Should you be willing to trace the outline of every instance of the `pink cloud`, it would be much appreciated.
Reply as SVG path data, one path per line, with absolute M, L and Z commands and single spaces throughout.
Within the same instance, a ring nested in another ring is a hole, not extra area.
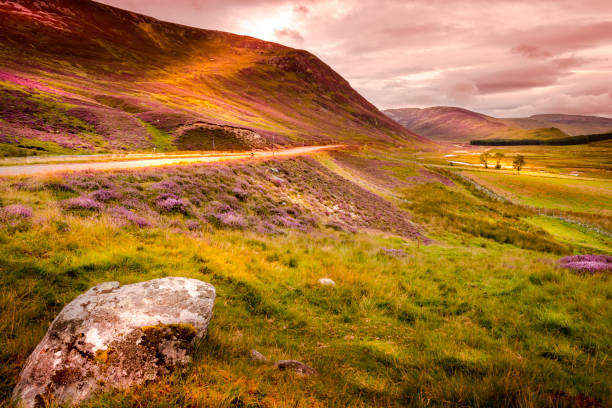
M 539 47 L 525 44 L 521 44 L 511 49 L 512 52 L 524 55 L 528 58 L 533 59 L 550 57 L 553 54 Z
M 291 42 L 299 44 L 303 44 L 304 40 L 304 37 L 297 31 L 292 29 L 286 28 L 282 28 L 284 29 L 276 30 L 274 31 L 277 38 L 278 38 L 282 41 L 284 39 L 289 39 Z

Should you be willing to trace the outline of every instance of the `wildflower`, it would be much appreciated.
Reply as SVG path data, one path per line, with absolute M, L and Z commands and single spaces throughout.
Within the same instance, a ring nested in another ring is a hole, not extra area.
M 560 266 L 581 273 L 591 273 L 612 272 L 612 256 L 604 255 L 592 255 L 589 254 L 585 255 L 568 256 L 560 259 L 559 262 Z
M 61 201 L 61 204 L 65 209 L 70 210 L 87 210 L 98 211 L 103 207 L 100 203 L 88 197 L 81 196 Z

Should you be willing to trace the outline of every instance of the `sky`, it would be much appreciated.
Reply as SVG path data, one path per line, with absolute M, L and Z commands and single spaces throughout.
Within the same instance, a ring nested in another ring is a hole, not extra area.
M 196 27 L 226 31 L 255 37 L 310 51 L 347 79 L 352 86 L 380 109 L 408 107 L 458 106 L 499 117 L 515 117 L 543 113 L 561 113 L 612 116 L 612 0 L 268 0 L 98 0 L 104 3 L 138 12 L 164 20 Z

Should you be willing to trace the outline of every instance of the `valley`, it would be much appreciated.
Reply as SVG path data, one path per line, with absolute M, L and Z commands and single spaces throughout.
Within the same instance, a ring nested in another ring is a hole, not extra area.
M 216 407 L 220 408 L 337 407 L 612 407 L 612 141 L 604 140 L 568 146 L 473 146 L 470 140 L 495 138 L 552 140 L 559 137 L 610 132 L 612 119 L 591 115 L 549 114 L 503 119 L 449 106 L 379 110 L 328 64 L 310 52 L 243 35 L 176 24 L 88 0 L 0 0 L 0 407 L 118 407 Z M 291 6 L 287 15 L 305 17 L 322 5 Z M 212 14 L 222 3 L 201 8 Z

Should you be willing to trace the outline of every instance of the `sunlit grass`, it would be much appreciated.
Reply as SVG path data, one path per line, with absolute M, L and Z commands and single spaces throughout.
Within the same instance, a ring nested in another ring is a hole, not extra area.
M 504 246 L 422 246 L 383 234 L 349 234 L 325 232 L 268 236 L 228 231 L 191 233 L 114 227 L 110 220 L 46 214 L 26 230 L 0 233 L 1 294 L 2 396 L 8 396 L 22 362 L 42 336 L 51 319 L 63 305 L 90 286 L 107 280 L 119 280 L 122 284 L 175 275 L 201 279 L 216 285 L 218 296 L 208 338 L 199 343 L 194 362 L 185 372 L 173 374 L 160 382 L 129 392 L 102 396 L 92 401 L 91 406 L 129 406 L 145 402 L 149 406 L 200 404 L 229 407 L 232 400 L 267 406 L 322 406 L 423 405 L 427 402 L 461 401 L 468 405 L 535 405 L 546 398 L 546 392 L 562 391 L 609 400 L 607 357 L 610 351 L 612 285 L 606 276 L 579 276 L 556 268 L 548 255 Z M 322 375 L 315 379 L 303 380 L 251 362 L 248 352 L 253 347 L 273 359 L 296 358 L 313 365 Z M 403 259 L 385 255 L 381 248 L 399 248 L 407 254 Z M 335 289 L 316 285 L 319 277 L 329 277 L 337 282 Z
M 530 175 L 515 175 L 477 172 L 464 172 L 470 177 L 489 188 L 501 194 L 530 206 L 597 213 L 612 214 L 612 181 L 606 180 L 578 180 L 565 178 L 541 177 Z

